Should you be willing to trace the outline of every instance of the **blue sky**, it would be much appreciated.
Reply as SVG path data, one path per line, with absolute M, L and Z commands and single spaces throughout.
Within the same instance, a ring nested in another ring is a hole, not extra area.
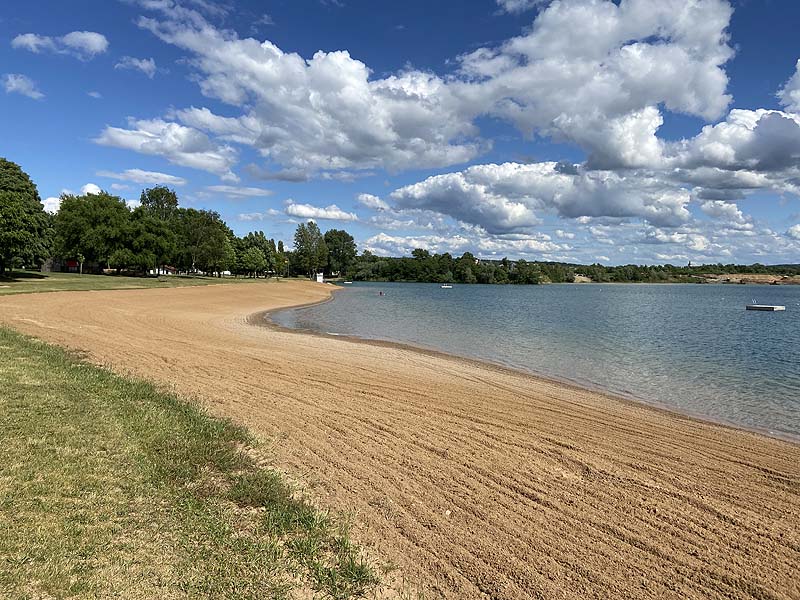
M 800 4 L 789 0 L 621 0 L 502 0 L 383 3 L 349 0 L 210 1 L 206 0 L 100 0 L 78 3 L 8 1 L 0 11 L 0 154 L 18 163 L 32 176 L 49 211 L 56 210 L 60 193 L 105 189 L 135 203 L 142 188 L 162 182 L 176 188 L 182 205 L 218 210 L 238 235 L 256 229 L 289 242 L 297 222 L 313 217 L 324 228 L 346 228 L 362 247 L 380 254 L 401 255 L 416 247 L 476 255 L 590 263 L 800 262 L 800 80 L 795 26 L 800 20 Z

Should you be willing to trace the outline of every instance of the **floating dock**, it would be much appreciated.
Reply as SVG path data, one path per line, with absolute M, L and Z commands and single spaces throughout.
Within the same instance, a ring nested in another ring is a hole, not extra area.
M 777 305 L 748 304 L 746 306 L 746 310 L 767 311 L 784 311 L 786 310 L 785 306 Z

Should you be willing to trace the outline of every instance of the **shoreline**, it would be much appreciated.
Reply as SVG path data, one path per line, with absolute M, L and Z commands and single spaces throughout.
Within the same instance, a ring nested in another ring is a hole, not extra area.
M 800 285 L 800 281 L 794 281 L 775 284 L 761 281 L 746 281 L 742 283 L 733 281 L 705 280 L 699 281 L 609 281 L 541 282 L 534 284 L 490 283 L 471 283 L 455 282 L 451 285 L 466 286 L 489 286 L 512 287 L 529 287 L 562 285 L 566 286 L 603 285 L 611 285 L 615 286 L 626 285 L 638 286 L 649 285 L 659 286 L 676 285 L 716 285 L 728 287 L 733 286 L 756 286 L 791 287 Z M 371 279 L 369 280 L 358 280 L 358 283 L 377 284 L 387 283 L 440 285 L 444 282 L 408 280 L 387 280 Z M 327 282 L 339 288 L 341 282 Z
M 330 300 L 336 289 L 309 282 L 294 281 L 237 286 L 32 295 L 0 298 L 0 321 L 37 338 L 83 352 L 90 361 L 121 373 L 143 377 L 194 401 L 213 415 L 246 427 L 264 446 L 272 465 L 310 492 L 320 507 L 353 515 L 353 539 L 373 557 L 399 567 L 390 581 L 401 581 L 426 596 L 449 599 L 490 597 L 517 600 L 533 597 L 580 599 L 681 597 L 794 599 L 800 591 L 795 569 L 800 560 L 800 449 L 795 443 L 705 421 L 486 363 L 412 349 L 303 333 L 252 324 L 266 311 Z M 410 597 L 408 586 L 403 593 L 378 597 Z
M 390 340 L 367 338 L 349 334 L 339 334 L 319 331 L 307 328 L 286 327 L 275 322 L 272 317 L 275 313 L 298 310 L 328 303 L 334 301 L 336 293 L 348 289 L 331 284 L 335 288 L 327 299 L 291 306 L 258 311 L 247 316 L 247 323 L 257 327 L 264 327 L 291 334 L 317 336 L 328 339 L 339 340 L 378 347 L 391 348 L 420 353 L 431 357 L 464 362 L 470 365 L 493 369 L 499 372 L 529 378 L 535 383 L 544 383 L 562 386 L 573 391 L 590 392 L 604 397 L 612 401 L 657 411 L 672 417 L 684 419 L 702 424 L 721 427 L 729 430 L 761 436 L 800 446 L 800 434 L 773 431 L 769 429 L 743 425 L 721 419 L 715 419 L 708 416 L 681 410 L 631 394 L 606 389 L 601 386 L 543 374 L 527 369 L 514 367 L 490 360 L 460 355 L 438 349 Z M 668 282 L 651 285 L 695 285 Z M 627 285 L 627 281 L 614 285 Z M 630 283 L 630 285 L 642 285 L 642 283 Z M 547 284 L 549 285 L 571 285 L 566 284 Z

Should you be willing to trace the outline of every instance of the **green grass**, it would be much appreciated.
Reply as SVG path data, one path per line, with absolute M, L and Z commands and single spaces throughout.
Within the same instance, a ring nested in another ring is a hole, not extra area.
M 0 296 L 12 294 L 62 291 L 112 290 L 123 289 L 154 288 L 165 288 L 232 283 L 242 283 L 265 280 L 240 277 L 230 277 L 220 278 L 200 276 L 181 276 L 135 277 L 108 275 L 82 275 L 71 273 L 46 273 L 17 271 L 6 274 L 5 278 L 0 278 Z
M 279 474 L 262 466 L 257 445 L 244 428 L 208 416 L 195 406 L 142 381 L 122 377 L 86 363 L 60 349 L 0 327 L 0 598 L 288 598 L 295 597 L 353 598 L 370 594 L 379 585 L 374 571 L 350 541 L 345 520 L 316 508 Z

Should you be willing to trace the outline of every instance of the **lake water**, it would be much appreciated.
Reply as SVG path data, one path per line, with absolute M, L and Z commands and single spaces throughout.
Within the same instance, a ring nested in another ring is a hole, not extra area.
M 280 326 L 399 342 L 483 360 L 624 395 L 710 419 L 800 439 L 800 286 L 625 284 L 548 285 L 534 286 L 458 285 L 442 290 L 438 284 L 388 283 L 355 283 L 338 292 L 330 303 L 276 313 L 272 318 Z M 786 305 L 786 312 L 745 311 L 745 305 L 755 299 L 760 303 Z

